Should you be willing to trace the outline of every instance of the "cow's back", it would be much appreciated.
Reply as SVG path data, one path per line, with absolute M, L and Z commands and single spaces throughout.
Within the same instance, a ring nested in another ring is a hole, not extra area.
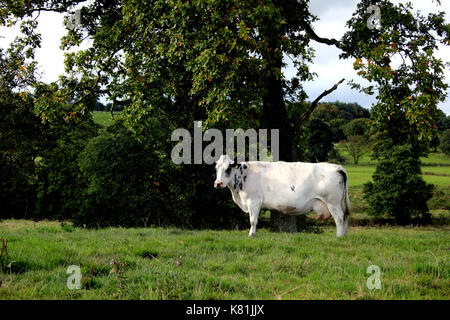
M 320 197 L 328 193 L 330 188 L 335 188 L 334 182 L 339 165 L 323 163 L 286 162 L 280 161 L 278 162 L 248 162 L 250 168 L 248 175 L 249 181 L 248 192 L 262 199 L 264 208 L 279 210 L 288 213 L 304 213 L 311 210 L 316 198 Z

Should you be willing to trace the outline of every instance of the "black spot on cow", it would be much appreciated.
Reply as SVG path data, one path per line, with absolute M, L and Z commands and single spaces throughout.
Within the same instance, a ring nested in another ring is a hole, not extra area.
M 293 187 L 292 185 L 290 189 L 294 192 L 295 192 L 295 186 L 293 184 Z
M 243 165 L 244 169 L 247 169 L 247 165 L 245 164 Z
M 236 174 L 234 174 L 234 180 L 233 189 L 236 189 L 238 182 L 238 180 Z
M 241 166 L 240 168 L 240 173 L 242 174 L 243 173 L 242 168 Z
M 244 181 L 245 183 L 247 176 L 244 176 L 243 180 L 244 178 Z
M 240 185 L 239 186 L 240 190 L 242 190 L 243 186 L 242 182 L 238 184 Z

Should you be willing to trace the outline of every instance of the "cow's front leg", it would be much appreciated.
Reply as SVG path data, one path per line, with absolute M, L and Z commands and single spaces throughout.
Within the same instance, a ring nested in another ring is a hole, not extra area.
M 261 204 L 259 201 L 257 202 L 252 201 L 248 203 L 249 212 L 250 224 L 249 238 L 250 237 L 254 237 L 256 233 L 256 227 L 258 222 L 258 218 L 261 206 Z

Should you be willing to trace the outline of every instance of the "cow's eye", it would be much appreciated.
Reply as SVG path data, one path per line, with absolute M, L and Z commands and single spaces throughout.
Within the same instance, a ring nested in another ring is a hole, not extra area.
M 230 174 L 232 169 L 230 165 L 225 171 L 225 173 L 229 175 Z

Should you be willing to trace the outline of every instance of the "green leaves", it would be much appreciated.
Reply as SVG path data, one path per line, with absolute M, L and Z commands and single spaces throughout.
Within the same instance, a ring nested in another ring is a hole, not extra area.
M 353 82 L 353 87 L 367 93 L 378 92 L 377 102 L 373 109 L 373 115 L 378 126 L 382 130 L 397 126 L 392 120 L 401 117 L 407 121 L 408 125 L 404 127 L 404 135 L 416 136 L 420 139 L 432 139 L 436 132 L 437 110 L 437 103 L 445 99 L 448 86 L 444 80 L 444 63 L 434 55 L 439 42 L 444 43 L 449 34 L 449 25 L 445 24 L 443 12 L 430 14 L 427 18 L 419 13 L 413 13 L 411 5 L 400 4 L 396 6 L 388 1 L 377 1 L 381 9 L 381 30 L 370 30 L 364 27 L 364 10 L 369 5 L 369 1 L 361 1 L 353 18 L 346 24 L 352 29 L 345 34 L 342 41 L 344 52 L 341 56 L 346 58 L 355 57 L 354 68 L 362 78 L 367 79 L 371 84 L 365 87 Z

